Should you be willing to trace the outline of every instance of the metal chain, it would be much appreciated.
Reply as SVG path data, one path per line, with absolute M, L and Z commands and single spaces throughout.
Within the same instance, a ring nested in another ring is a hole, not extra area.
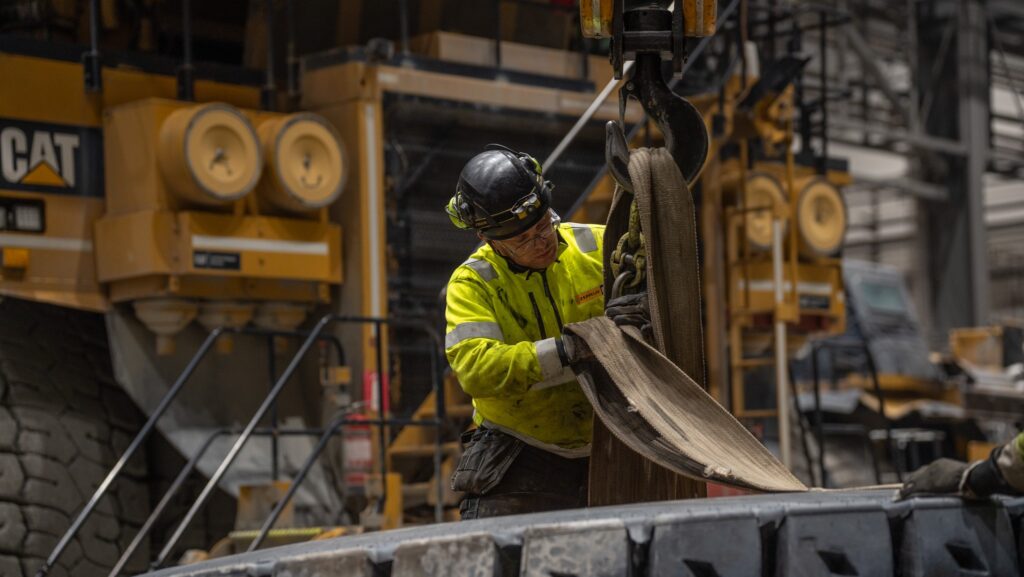
M 628 231 L 620 237 L 610 258 L 610 264 L 612 273 L 615 278 L 610 298 L 621 297 L 625 290 L 631 293 L 638 292 L 646 279 L 646 242 L 640 224 L 640 216 L 635 197 L 630 204 Z

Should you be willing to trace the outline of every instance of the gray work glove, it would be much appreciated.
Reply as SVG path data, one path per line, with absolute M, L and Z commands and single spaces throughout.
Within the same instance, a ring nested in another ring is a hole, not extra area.
M 563 330 L 562 336 L 557 342 L 558 352 L 564 366 L 568 366 L 575 369 L 579 367 L 581 363 L 592 359 L 593 355 L 589 348 L 584 341 L 568 330 Z
M 912 473 L 900 491 L 901 499 L 920 494 L 953 494 L 970 498 L 986 498 L 994 494 L 1017 494 L 1013 487 L 1008 484 L 999 469 L 997 461 L 1001 447 L 997 447 L 987 459 L 972 463 L 968 463 L 947 459 L 940 459 Z
M 961 493 L 964 478 L 970 467 L 969 463 L 943 458 L 935 461 L 915 471 L 908 477 L 900 491 L 900 497 L 904 499 L 918 495 L 934 495 L 938 494 L 957 495 Z
M 651 323 L 647 294 L 644 292 L 616 297 L 606 303 L 606 314 L 618 327 L 633 326 L 639 329 L 644 338 L 649 342 L 653 342 L 653 329 Z

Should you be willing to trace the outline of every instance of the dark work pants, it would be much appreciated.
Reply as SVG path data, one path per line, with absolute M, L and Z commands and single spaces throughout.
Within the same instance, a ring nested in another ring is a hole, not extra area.
M 459 465 L 462 469 L 466 462 L 476 463 L 473 476 L 490 480 L 486 484 L 494 487 L 480 487 L 462 477 L 462 485 L 454 488 L 467 491 L 460 508 L 462 519 L 471 519 L 584 507 L 587 503 L 589 458 L 569 459 L 529 445 L 505 433 L 492 429 L 478 429 L 467 434 L 466 451 Z M 502 459 L 487 459 L 488 455 L 473 455 L 474 450 L 504 453 L 511 444 L 519 452 L 510 463 Z M 479 443 L 480 436 L 488 436 L 488 443 Z M 460 485 L 457 472 L 452 485 Z

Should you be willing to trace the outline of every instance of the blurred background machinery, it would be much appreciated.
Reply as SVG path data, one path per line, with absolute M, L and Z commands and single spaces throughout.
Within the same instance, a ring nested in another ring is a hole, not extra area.
M 615 184 L 604 167 L 604 122 L 620 115 L 615 93 L 594 109 L 590 104 L 613 77 L 607 38 L 580 34 L 590 6 L 568 1 L 383 0 L 379 1 L 4 0 L 0 4 L 0 459 L 0 513 L 10 532 L 0 542 L 0 574 L 30 575 L 51 555 L 54 574 L 95 575 L 230 553 L 261 545 L 455 518 L 458 498 L 446 488 L 472 408 L 439 358 L 443 284 L 478 241 L 452 229 L 442 210 L 462 164 L 489 142 L 500 142 L 544 160 L 557 211 L 567 220 L 602 222 Z M 715 36 L 688 40 L 685 76 L 669 83 L 701 110 L 712 138 L 709 161 L 693 191 L 699 204 L 709 391 L 811 483 L 838 486 L 897 480 L 903 472 L 940 456 L 973 457 L 1023 424 L 1020 342 L 1024 169 L 1024 12 L 1015 1 L 802 2 L 718 0 Z M 51 552 L 113 465 L 121 474 L 58 559 Z M 633 103 L 624 109 L 625 130 L 633 146 L 659 144 L 657 127 Z M 158 432 L 132 444 L 147 417 Z M 131 446 L 133 459 L 116 461 Z

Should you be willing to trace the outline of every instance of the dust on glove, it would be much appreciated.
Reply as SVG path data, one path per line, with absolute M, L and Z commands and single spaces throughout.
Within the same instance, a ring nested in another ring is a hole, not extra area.
M 607 302 L 605 313 L 618 327 L 633 326 L 639 329 L 644 338 L 650 342 L 653 338 L 653 329 L 651 323 L 647 294 L 646 292 L 619 296 Z
M 908 477 L 900 491 L 900 497 L 904 499 L 914 496 L 925 495 L 957 495 L 961 493 L 965 476 L 969 471 L 971 465 L 965 462 L 943 458 L 935 461 L 915 471 Z

